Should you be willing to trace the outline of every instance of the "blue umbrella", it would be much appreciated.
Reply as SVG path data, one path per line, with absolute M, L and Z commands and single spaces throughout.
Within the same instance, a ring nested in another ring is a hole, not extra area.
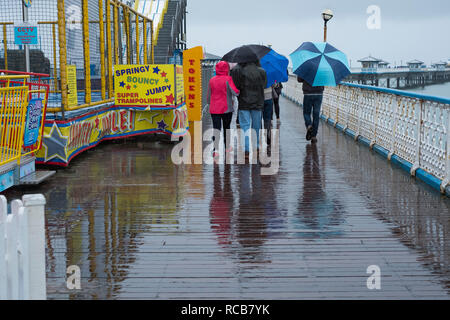
M 260 59 L 260 63 L 262 67 L 267 73 L 267 87 L 271 86 L 277 82 L 287 82 L 289 78 L 287 69 L 289 64 L 289 60 L 285 57 L 279 54 L 273 50 L 272 50 Z
M 351 73 L 348 62 L 347 56 L 343 53 L 327 43 L 319 43 L 305 42 L 295 51 L 290 55 L 293 65 L 293 72 L 313 86 L 336 86 L 346 77 Z
M 290 61 L 285 57 L 279 54 L 269 47 L 261 45 L 245 45 L 234 49 L 223 56 L 222 60 L 233 63 L 242 63 L 251 62 L 259 60 L 262 67 L 267 72 L 267 88 L 278 82 L 288 82 L 288 73 L 287 69 Z

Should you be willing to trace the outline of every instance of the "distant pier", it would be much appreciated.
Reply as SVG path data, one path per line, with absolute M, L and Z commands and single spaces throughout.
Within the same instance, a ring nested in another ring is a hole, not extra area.
M 447 67 L 447 63 L 441 62 L 435 64 L 430 68 L 426 68 L 423 61 L 414 60 L 407 63 L 407 66 L 392 68 L 388 68 L 389 62 L 369 56 L 357 61 L 362 64 L 362 68 L 352 68 L 352 73 L 345 81 L 365 85 L 369 85 L 397 89 L 409 89 L 429 85 L 450 82 L 450 68 Z
M 347 79 L 347 81 L 364 85 L 370 85 L 389 88 L 400 89 L 409 89 L 429 85 L 450 82 L 450 69 L 441 70 L 431 69 L 418 70 L 402 69 L 394 69 L 379 69 L 371 71 L 363 71 L 363 69 L 352 73 Z

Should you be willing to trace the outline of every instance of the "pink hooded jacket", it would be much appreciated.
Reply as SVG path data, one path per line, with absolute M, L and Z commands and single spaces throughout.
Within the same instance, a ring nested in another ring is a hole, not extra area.
M 220 61 L 216 66 L 216 76 L 211 79 L 209 83 L 208 94 L 208 98 L 207 100 L 210 106 L 210 114 L 223 114 L 233 112 L 233 96 L 238 96 L 239 92 L 234 83 L 231 76 L 229 75 L 230 69 L 228 62 Z

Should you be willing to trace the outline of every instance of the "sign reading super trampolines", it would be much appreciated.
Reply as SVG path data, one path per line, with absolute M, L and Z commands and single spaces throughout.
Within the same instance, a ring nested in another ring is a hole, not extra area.
M 116 65 L 114 71 L 116 99 L 116 105 L 125 106 L 143 106 L 152 108 L 157 107 L 176 107 L 177 101 L 184 101 L 184 99 L 176 98 L 180 91 L 176 89 L 177 83 L 175 75 L 176 65 Z

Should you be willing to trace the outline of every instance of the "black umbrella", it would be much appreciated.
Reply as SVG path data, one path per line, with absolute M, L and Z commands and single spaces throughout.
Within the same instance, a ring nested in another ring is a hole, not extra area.
M 243 63 L 254 62 L 259 60 L 271 51 L 272 49 L 268 47 L 260 45 L 245 45 L 234 49 L 223 56 L 222 60 L 233 63 Z

